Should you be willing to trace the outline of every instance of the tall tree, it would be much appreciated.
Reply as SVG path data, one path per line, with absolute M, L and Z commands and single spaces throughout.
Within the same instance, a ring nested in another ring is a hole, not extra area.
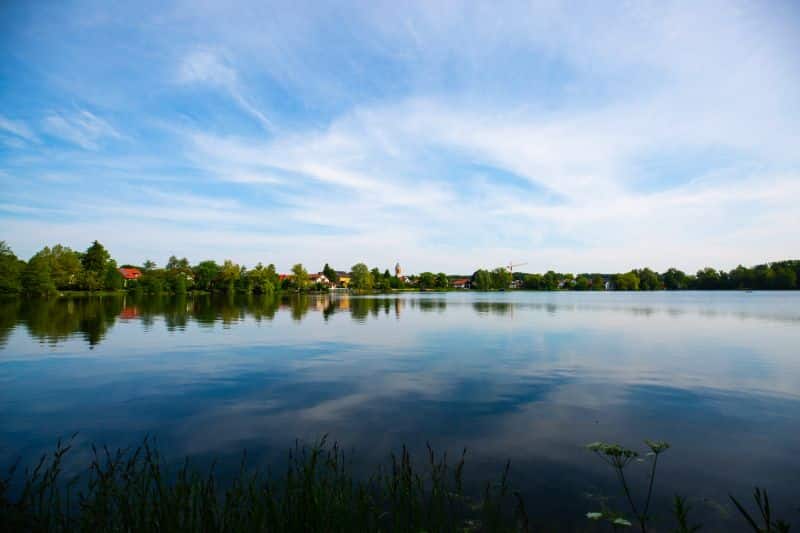
M 262 263 L 258 263 L 248 274 L 252 290 L 255 294 L 272 294 L 275 290 L 275 286 L 273 280 L 270 275 L 269 269 L 264 267 Z
M 49 257 L 40 251 L 29 260 L 22 274 L 22 285 L 25 292 L 29 294 L 44 295 L 55 292 L 56 288 L 51 277 L 51 273 Z
M 646 291 L 659 290 L 663 288 L 661 281 L 657 273 L 646 267 L 639 270 L 637 274 L 640 280 L 640 289 Z
M 95 239 L 82 258 L 82 262 L 83 268 L 87 271 L 99 273 L 104 273 L 108 262 L 111 258 L 109 252 Z
M 624 274 L 618 274 L 614 276 L 613 283 L 615 290 L 630 291 L 638 291 L 640 287 L 640 281 L 638 276 L 635 271 L 632 271 Z
M 116 262 L 112 260 L 107 266 L 104 276 L 104 288 L 108 290 L 119 290 L 123 288 L 124 283 L 124 279 L 120 273 L 116 266 Z
M 707 267 L 698 271 L 695 278 L 696 288 L 704 290 L 716 290 L 721 288 L 721 277 L 718 271 L 709 267 Z
M 231 293 L 235 292 L 236 287 L 236 283 L 240 276 L 240 269 L 238 265 L 229 260 L 225 260 L 224 263 L 220 269 L 217 278 L 216 287 L 225 292 Z
M 334 284 L 338 284 L 338 275 L 336 271 L 331 267 L 326 262 L 322 271 L 325 276 L 330 282 Z
M 171 255 L 165 267 L 168 270 L 176 271 L 180 271 L 188 273 L 190 269 L 188 259 L 184 257 L 185 258 L 178 259 L 175 255 Z
M 689 280 L 686 274 L 678 269 L 674 268 L 669 268 L 662 276 L 665 288 L 668 290 L 678 290 L 687 289 L 689 286 Z
M 367 265 L 361 262 L 351 266 L 351 274 L 350 287 L 359 290 L 368 290 L 373 288 L 374 281 Z
M 472 287 L 478 290 L 486 291 L 492 289 L 492 280 L 491 275 L 486 269 L 480 269 L 473 273 L 471 283 Z
M 5 294 L 13 294 L 22 291 L 21 274 L 25 266 L 25 262 L 18 259 L 11 249 L 5 241 L 0 241 L 0 293 Z
M 435 288 L 436 284 L 436 279 L 435 275 L 431 272 L 422 272 L 419 277 L 419 284 L 420 288 L 425 289 L 430 289 Z
M 492 284 L 495 289 L 506 289 L 509 287 L 512 280 L 512 276 L 510 272 L 504 267 L 499 267 L 494 269 L 491 273 L 492 279 Z
M 80 278 L 82 267 L 79 254 L 68 247 L 57 244 L 50 249 L 49 259 L 51 268 L 51 276 L 53 281 L 57 288 L 62 290 L 73 288 L 78 284 Z
M 310 282 L 310 278 L 308 273 L 301 263 L 293 265 L 292 269 L 293 279 L 293 284 L 295 288 L 299 290 L 303 290 L 307 288 Z
M 590 289 L 592 283 L 589 277 L 585 275 L 580 275 L 575 279 L 574 289 L 580 291 L 585 291 Z
M 531 290 L 541 290 L 543 285 L 543 277 L 539 274 L 526 274 L 523 279 L 523 288 Z
M 214 284 L 220 272 L 220 267 L 214 260 L 206 260 L 195 266 L 193 270 L 195 285 L 199 290 L 210 291 L 214 289 Z
M 542 290 L 553 291 L 559 288 L 560 277 L 555 271 L 549 270 L 543 275 L 542 280 Z
M 115 278 L 113 274 L 109 272 L 112 268 L 116 270 L 116 263 L 112 260 L 109 252 L 96 239 L 83 255 L 81 259 L 83 270 L 83 287 L 91 291 L 99 290 L 111 284 L 108 288 L 115 288 Z
M 449 280 L 445 272 L 441 272 L 436 275 L 435 283 L 435 287 L 444 289 L 449 288 Z

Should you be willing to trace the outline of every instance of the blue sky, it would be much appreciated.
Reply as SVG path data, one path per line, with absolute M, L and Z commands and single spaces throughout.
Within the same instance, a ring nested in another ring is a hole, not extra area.
M 360 260 L 385 269 L 398 261 L 409 271 L 468 272 L 513 261 L 527 262 L 526 271 L 620 271 L 647 265 L 658 269 L 732 266 L 800 256 L 800 8 L 791 2 L 346 2 L 8 2 L 0 4 L 0 237 L 25 259 L 43 246 L 62 243 L 81 250 L 99 238 L 120 262 L 164 261 L 172 254 L 196 260 L 232 258 L 249 266 L 260 260 L 287 269 L 297 261 L 316 271 L 325 261 L 343 269 Z

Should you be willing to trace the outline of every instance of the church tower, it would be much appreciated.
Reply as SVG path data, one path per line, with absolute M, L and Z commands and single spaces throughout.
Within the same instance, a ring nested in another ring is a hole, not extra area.
M 395 266 L 395 275 L 397 278 L 401 277 L 402 273 L 402 270 L 400 265 L 398 261 Z

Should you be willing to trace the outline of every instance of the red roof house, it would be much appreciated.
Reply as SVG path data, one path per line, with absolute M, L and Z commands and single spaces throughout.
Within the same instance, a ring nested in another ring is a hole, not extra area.
M 140 278 L 142 274 L 138 268 L 133 267 L 127 268 L 123 267 L 118 269 L 121 274 L 125 280 L 135 280 Z
M 471 287 L 471 282 L 470 278 L 461 278 L 459 279 L 455 279 L 451 281 L 451 286 L 454 288 L 467 289 Z

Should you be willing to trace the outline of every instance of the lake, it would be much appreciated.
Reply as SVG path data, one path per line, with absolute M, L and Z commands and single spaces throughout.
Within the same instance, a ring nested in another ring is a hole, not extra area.
M 278 465 L 296 438 L 308 443 L 326 434 L 340 442 L 365 469 L 383 460 L 404 443 L 421 455 L 426 442 L 454 454 L 468 448 L 466 474 L 477 481 L 496 478 L 510 458 L 512 485 L 521 491 L 535 523 L 558 522 L 566 529 L 591 528 L 584 514 L 598 509 L 600 499 L 619 495 L 612 472 L 584 446 L 600 439 L 641 449 L 643 439 L 663 439 L 673 446 L 661 459 L 656 489 L 657 513 L 663 514 L 674 491 L 689 496 L 697 516 L 712 527 L 741 528 L 727 493 L 749 500 L 754 484 L 767 488 L 778 516 L 799 523 L 800 469 L 800 292 L 504 293 L 452 292 L 365 296 L 331 295 L 288 298 L 227 297 L 118 297 L 3 301 L 0 305 L 0 465 L 9 465 L 19 456 L 25 465 L 77 430 L 70 469 L 84 463 L 90 442 L 119 446 L 136 445 L 147 434 L 156 437 L 164 454 L 176 460 L 188 455 L 202 462 L 217 457 L 221 469 L 232 467 L 245 447 L 253 463 Z M 644 468 L 632 466 L 639 490 L 646 480 Z

